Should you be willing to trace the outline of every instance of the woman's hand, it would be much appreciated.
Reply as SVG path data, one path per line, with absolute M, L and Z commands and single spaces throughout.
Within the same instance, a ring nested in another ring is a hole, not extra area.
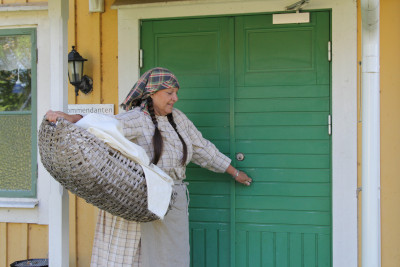
M 78 121 L 82 118 L 82 116 L 77 114 L 71 115 L 65 113 L 60 111 L 54 111 L 50 110 L 46 112 L 46 116 L 45 116 L 48 121 L 51 122 L 55 123 L 56 122 L 58 118 L 63 118 L 73 123 L 77 122 Z
M 250 186 L 252 182 L 252 179 L 249 177 L 248 177 L 246 173 L 242 171 L 239 171 L 238 177 L 237 175 L 235 178 L 236 181 L 245 185 Z
M 246 173 L 242 171 L 240 171 L 236 169 L 231 165 L 230 164 L 226 171 L 229 174 L 238 182 L 248 186 L 250 186 L 252 182 L 252 179 L 249 177 L 248 177 Z

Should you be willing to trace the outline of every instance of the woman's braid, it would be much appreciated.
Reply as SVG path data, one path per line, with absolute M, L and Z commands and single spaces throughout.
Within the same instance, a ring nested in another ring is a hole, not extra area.
M 162 138 L 161 133 L 158 128 L 158 122 L 155 115 L 153 104 L 151 97 L 147 97 L 147 104 L 149 113 L 151 117 L 153 123 L 155 127 L 155 131 L 153 137 L 153 142 L 154 156 L 152 160 L 152 164 L 157 164 L 161 156 L 163 148 L 163 142 Z
M 183 156 L 181 162 L 182 166 L 185 166 L 187 158 L 187 146 L 185 142 L 180 134 L 177 129 L 177 127 L 174 121 L 172 113 L 171 113 L 167 115 L 168 120 L 178 135 L 179 138 L 182 144 L 183 148 Z

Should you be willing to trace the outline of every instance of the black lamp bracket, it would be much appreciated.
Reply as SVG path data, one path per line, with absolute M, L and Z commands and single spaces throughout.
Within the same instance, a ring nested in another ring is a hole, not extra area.
M 89 76 L 83 75 L 82 78 L 81 83 L 77 86 L 75 86 L 75 92 L 77 97 L 78 95 L 79 90 L 85 94 L 86 94 L 90 93 L 93 89 L 93 80 Z

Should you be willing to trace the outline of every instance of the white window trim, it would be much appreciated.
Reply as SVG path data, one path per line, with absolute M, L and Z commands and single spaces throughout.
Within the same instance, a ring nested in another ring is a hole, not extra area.
M 0 29 L 27 28 L 36 28 L 37 45 L 38 53 L 37 76 L 37 130 L 39 127 L 43 116 L 50 107 L 50 85 L 49 81 L 50 73 L 50 61 L 49 52 L 50 48 L 49 43 L 50 43 L 48 15 L 47 8 L 37 10 L 8 12 L 6 16 L 0 16 Z M 48 198 L 50 191 L 50 179 L 52 179 L 41 163 L 39 153 L 37 159 L 38 166 L 37 191 L 36 198 L 0 198 L 0 222 L 29 223 L 48 224 Z
M 357 200 L 356 196 L 357 182 L 357 72 L 356 64 L 357 60 L 357 12 L 356 1 L 340 0 L 312 0 L 306 9 L 332 9 L 332 119 L 333 123 L 332 146 L 332 224 L 333 267 L 346 266 L 357 267 Z M 156 18 L 201 16 L 268 12 L 283 11 L 286 5 L 294 1 L 262 0 L 249 0 L 245 1 L 225 0 L 214 1 L 208 0 L 202 1 L 192 1 L 118 6 L 118 65 L 119 103 L 121 103 L 139 76 L 140 20 Z
M 35 198 L 0 198 L 0 207 L 3 208 L 35 208 L 39 202 L 39 200 Z

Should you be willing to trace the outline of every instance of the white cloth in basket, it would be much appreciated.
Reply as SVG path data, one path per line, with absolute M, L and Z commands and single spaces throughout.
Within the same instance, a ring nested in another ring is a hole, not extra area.
M 87 115 L 86 115 L 76 123 L 76 125 L 85 129 L 93 134 L 111 147 L 117 150 L 130 159 L 142 166 L 145 176 L 147 187 L 148 209 L 162 219 L 163 219 L 168 209 L 171 198 L 173 179 L 158 167 L 151 163 L 144 149 L 140 146 L 128 140 L 123 134 L 123 130 L 118 120 L 110 116 L 92 113 Z

